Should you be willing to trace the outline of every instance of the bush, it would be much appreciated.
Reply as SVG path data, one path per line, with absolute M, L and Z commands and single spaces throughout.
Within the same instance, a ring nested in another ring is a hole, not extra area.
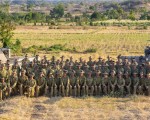
M 90 53 L 96 53 L 97 49 L 95 48 L 89 48 L 83 52 Z
M 53 45 L 46 49 L 49 51 L 66 51 L 65 45 L 58 44 L 54 44 L 56 45 Z

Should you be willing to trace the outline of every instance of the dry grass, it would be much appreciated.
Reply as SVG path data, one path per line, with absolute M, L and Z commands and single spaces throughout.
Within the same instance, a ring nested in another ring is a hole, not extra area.
M 54 119 L 61 120 L 69 120 L 67 119 L 77 120 L 81 119 L 88 120 L 111 120 L 115 120 L 119 119 L 124 120 L 129 120 L 138 119 L 143 120 L 150 119 L 150 98 L 148 97 L 141 96 L 135 97 L 137 96 L 130 96 L 132 97 L 122 98 L 114 98 L 104 97 L 96 98 L 92 97 L 82 98 L 59 98 L 61 97 L 55 98 L 50 98 L 44 97 L 36 98 L 16 97 L 5 101 L 0 103 L 0 120 L 56 120 Z
M 149 44 L 150 36 L 150 30 L 128 30 L 127 27 L 106 27 L 108 28 L 101 27 L 97 27 L 94 29 L 48 29 L 48 27 L 44 26 L 21 26 L 14 30 L 15 34 L 13 38 L 14 40 L 18 38 L 22 41 L 22 46 L 27 47 L 34 45 L 40 46 L 41 45 L 46 46 L 50 46 L 56 44 L 60 44 L 65 45 L 67 48 L 71 48 L 75 47 L 79 52 L 83 52 L 89 48 L 96 48 L 97 52 L 94 54 L 91 55 L 93 56 L 100 56 L 98 55 L 104 56 L 104 57 L 108 55 L 113 56 L 117 56 L 118 54 L 129 55 L 142 55 L 143 53 L 144 47 Z M 65 52 L 60 52 L 62 53 L 57 53 L 59 57 L 59 54 L 63 54 L 67 56 L 71 56 L 72 55 L 77 57 L 82 56 L 89 56 L 90 54 L 76 54 Z

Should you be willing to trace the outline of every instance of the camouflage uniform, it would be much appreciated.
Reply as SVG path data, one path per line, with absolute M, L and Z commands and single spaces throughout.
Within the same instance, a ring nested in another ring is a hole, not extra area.
M 16 74 L 16 71 L 13 71 L 12 75 L 9 77 L 9 80 L 8 91 L 9 89 L 8 93 L 9 91 L 8 95 L 10 96 L 11 94 L 16 95 L 17 93 L 17 85 L 16 87 L 18 80 L 18 78 Z
M 92 71 L 89 71 L 88 73 L 88 77 L 86 79 L 86 88 L 85 86 L 86 90 L 86 95 L 93 95 L 94 91 L 94 84 L 93 79 L 91 75 L 92 75 Z
M 104 77 L 102 79 L 102 86 L 103 92 L 106 96 L 108 93 L 108 86 L 109 82 L 108 73 L 107 72 L 103 73 Z
M 4 99 L 6 96 L 7 85 L 4 80 L 4 78 L 1 78 L 0 87 L 0 101 Z
M 122 73 L 119 73 L 118 75 L 117 84 L 119 91 L 121 95 L 122 97 L 124 93 L 124 91 L 125 81 L 123 77 L 122 78 Z
M 132 86 L 133 90 L 133 94 L 136 95 L 138 86 L 139 84 L 139 78 L 137 77 L 137 73 L 135 71 L 133 74 L 132 80 L 132 84 L 133 88 Z
M 37 80 L 33 79 L 34 75 L 35 74 L 31 73 L 29 78 L 26 82 L 25 86 L 26 86 L 27 93 L 27 97 L 34 97 L 35 95 L 35 93 L 36 81 Z
M 126 71 L 125 74 L 125 78 L 124 76 L 125 82 L 125 87 L 127 91 L 127 95 L 128 93 L 130 96 L 131 92 L 131 86 L 132 82 L 129 74 L 131 74 Z
M 101 72 L 98 70 L 96 71 L 96 75 L 93 80 L 94 84 L 93 82 L 94 86 L 94 92 L 96 96 L 102 95 L 102 79 L 100 75 Z
M 46 80 L 47 82 L 48 92 L 50 92 L 50 97 L 54 97 L 53 96 L 55 97 L 57 94 L 57 85 L 56 85 L 54 77 L 52 73 L 49 73 L 47 79 Z
M 149 97 L 150 95 L 150 74 L 147 74 L 147 76 L 145 80 L 145 86 Z
M 28 79 L 28 78 L 25 74 L 25 70 L 23 70 L 22 69 L 21 74 L 18 79 L 18 86 L 20 95 L 23 95 L 25 92 L 25 86 L 26 82 Z
M 36 92 L 36 97 L 38 97 L 40 95 L 45 94 L 45 85 L 46 81 L 44 76 L 42 71 L 41 73 L 40 71 L 40 75 L 38 79 L 36 79 L 36 90 L 35 94 Z
M 145 80 L 144 73 L 142 71 L 140 74 L 139 81 L 138 90 L 138 94 L 143 95 L 144 93 L 144 88 Z
M 109 78 L 109 83 L 112 94 L 114 95 L 116 86 L 117 84 L 117 77 L 115 76 L 116 72 L 114 70 L 113 72 L 112 70 L 111 75 Z

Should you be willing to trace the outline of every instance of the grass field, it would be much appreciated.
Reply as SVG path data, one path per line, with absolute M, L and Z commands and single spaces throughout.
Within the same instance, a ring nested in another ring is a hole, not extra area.
M 20 26 L 19 28 L 18 26 L 14 32 L 14 35 L 13 40 L 18 39 L 20 39 L 23 47 L 28 47 L 34 45 L 41 46 L 39 45 L 45 46 L 49 46 L 57 44 L 60 44 L 65 45 L 66 48 L 76 48 L 76 50 L 81 54 L 77 53 L 63 52 L 55 53 L 59 55 L 58 56 L 62 55 L 69 56 L 73 55 L 75 57 L 80 57 L 78 56 L 86 57 L 91 55 L 96 59 L 99 55 L 105 57 L 108 55 L 113 56 L 117 56 L 118 54 L 129 55 L 142 55 L 144 50 L 145 46 L 150 44 L 149 42 L 150 40 L 150 29 L 146 30 L 130 30 L 129 31 L 127 27 L 106 27 L 108 28 L 102 27 L 98 27 L 86 29 L 86 28 L 64 29 L 49 29 L 48 27 L 44 26 Z M 83 52 L 89 48 L 92 48 L 97 50 L 97 52 L 93 54 L 84 54 Z
M 141 96 L 135 97 L 137 96 L 130 96 L 132 97 L 122 98 L 114 98 L 104 97 L 96 98 L 92 97 L 82 98 L 51 98 L 43 97 L 35 98 L 17 97 L 10 99 L 9 99 L 4 102 L 0 102 L 0 120 L 70 120 L 68 119 L 77 120 L 149 120 L 150 118 L 150 98 L 148 97 Z

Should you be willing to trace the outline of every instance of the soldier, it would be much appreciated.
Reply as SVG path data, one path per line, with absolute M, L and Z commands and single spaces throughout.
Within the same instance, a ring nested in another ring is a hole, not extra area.
M 142 73 L 141 71 L 139 79 L 138 92 L 141 96 L 142 95 L 144 94 L 144 89 L 145 79 L 143 71 Z
M 102 93 L 102 79 L 100 75 L 101 71 L 100 73 L 100 70 L 97 70 L 96 73 L 96 77 L 95 75 L 93 82 L 94 80 L 94 88 L 95 94 L 96 96 L 100 96 Z
M 139 84 L 139 79 L 136 72 L 133 73 L 132 81 L 134 82 L 132 84 L 133 88 L 132 86 L 133 90 L 133 94 L 136 95 L 137 91 L 137 88 Z
M 75 76 L 75 71 L 73 69 L 70 75 L 70 89 L 69 87 L 70 96 L 72 96 L 76 97 L 77 95 L 77 78 Z
M 5 96 L 6 96 L 7 84 L 6 85 L 4 77 L 1 77 L 0 80 L 1 80 L 0 83 L 0 101 L 4 100 Z
M 117 84 L 118 88 L 121 95 L 122 97 L 124 93 L 124 91 L 125 81 L 123 77 L 122 78 L 122 73 L 120 71 L 118 75 Z
M 34 63 L 32 62 L 30 62 L 28 68 L 27 66 L 26 72 L 27 76 L 30 76 L 31 73 L 34 73 Z
M 17 58 L 12 66 L 12 71 L 16 71 L 17 72 L 17 76 L 21 75 L 20 74 L 20 69 L 21 71 L 19 64 L 18 65 L 18 61 Z
M 11 76 L 10 76 L 8 80 L 9 80 L 8 91 L 8 96 L 12 95 L 16 95 L 17 93 L 17 89 L 16 84 L 17 86 L 18 79 L 16 71 L 13 71 Z
M 111 75 L 109 78 L 109 84 L 112 94 L 113 95 L 114 95 L 116 86 L 117 84 L 117 77 L 115 76 L 116 72 L 114 70 L 113 72 L 112 70 Z
M 78 94 L 77 92 L 78 96 L 84 96 L 85 94 L 86 78 L 84 75 L 84 71 L 82 70 L 81 69 L 79 77 L 77 79 L 77 90 Z
M 88 77 L 86 79 L 86 95 L 88 96 L 89 95 L 93 95 L 94 91 L 94 85 L 92 75 L 92 71 L 89 71 L 88 73 Z
M 57 89 L 57 94 L 54 96 L 58 96 L 56 95 L 60 96 L 61 94 L 61 73 L 58 71 L 56 71 L 55 76 L 54 78 L 56 83 Z
M 57 85 L 56 85 L 54 77 L 52 73 L 50 72 L 47 77 L 46 80 L 47 82 L 48 92 L 50 92 L 50 97 L 54 97 L 53 96 L 55 97 L 57 94 Z
M 39 78 L 36 80 L 36 90 L 35 94 L 36 92 L 36 97 L 38 97 L 40 95 L 45 94 L 45 88 L 44 90 L 45 86 L 45 82 L 46 82 L 43 72 L 41 70 Z
M 28 97 L 34 97 L 35 95 L 36 79 L 35 81 L 34 77 L 34 73 L 31 73 L 28 80 L 27 79 L 25 86 L 26 84 L 27 96 Z
M 4 64 L 1 64 L 0 73 L 0 78 L 3 78 L 3 76 L 5 80 L 7 77 L 7 72 L 4 67 Z
M 26 82 L 28 79 L 28 78 L 25 74 L 25 70 L 23 70 L 22 69 L 21 74 L 18 79 L 18 84 L 19 92 L 21 96 L 25 93 L 25 86 Z
M 87 63 L 89 66 L 92 66 L 93 62 L 92 61 L 92 57 L 90 55 L 89 60 Z
M 63 75 L 61 79 L 61 86 L 62 96 L 64 96 L 68 97 L 69 93 L 69 89 L 70 83 L 69 77 L 67 75 L 68 71 L 66 70 L 64 70 Z
M 127 70 L 124 75 L 125 83 L 125 87 L 127 91 L 127 94 L 130 95 L 131 93 L 131 87 L 132 81 L 131 83 L 130 72 L 129 74 Z
M 148 74 L 147 75 L 145 81 L 145 86 L 149 97 L 150 95 L 150 73 Z
M 83 65 L 79 64 L 77 66 L 76 72 L 76 76 L 79 77 L 80 76 L 81 68 L 81 66 Z
M 39 56 L 40 55 L 36 55 L 33 61 L 35 61 L 33 62 L 39 64 L 40 63 Z
M 108 73 L 106 72 L 104 73 L 103 74 L 104 77 L 102 79 L 102 86 L 103 92 L 106 96 L 108 93 L 108 86 L 109 82 Z

